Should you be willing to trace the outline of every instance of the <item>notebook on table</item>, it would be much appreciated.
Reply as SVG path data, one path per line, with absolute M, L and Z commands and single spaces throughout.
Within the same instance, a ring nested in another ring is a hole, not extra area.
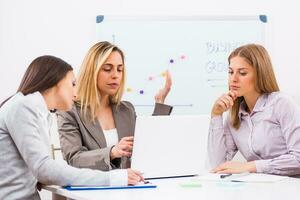
M 120 186 L 69 186 L 63 187 L 66 189 L 71 191 L 80 190 L 111 190 L 128 189 L 135 189 L 152 188 L 156 188 L 157 186 L 151 183 L 143 184 L 141 183 L 136 185 Z
M 206 173 L 208 174 L 204 174 L 198 177 L 199 180 L 208 181 L 212 181 L 231 182 L 238 182 L 257 183 L 272 183 L 288 179 L 290 177 L 286 176 L 272 175 L 268 174 L 254 173 L 250 173 L 232 174 L 233 175 L 227 174 L 222 174 L 210 173 Z

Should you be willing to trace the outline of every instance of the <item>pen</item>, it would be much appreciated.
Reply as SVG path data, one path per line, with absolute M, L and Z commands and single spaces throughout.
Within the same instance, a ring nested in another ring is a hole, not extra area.
M 248 172 L 243 172 L 245 173 L 233 174 L 224 174 L 220 175 L 220 178 L 223 179 L 227 177 L 231 177 L 229 178 L 234 179 L 242 177 L 251 174 Z
M 222 179 L 230 176 L 233 174 L 224 174 L 220 175 L 221 180 Z

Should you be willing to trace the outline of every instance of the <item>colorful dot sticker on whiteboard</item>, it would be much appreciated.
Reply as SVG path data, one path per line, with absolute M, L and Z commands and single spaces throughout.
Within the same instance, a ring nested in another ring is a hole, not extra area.
M 148 79 L 150 81 L 154 80 L 154 76 L 149 76 Z
M 187 58 L 186 57 L 185 55 L 181 55 L 180 58 L 181 59 L 183 60 Z
M 148 89 L 147 88 L 151 87 L 151 83 L 155 83 L 154 82 L 166 77 L 167 75 L 167 71 L 162 71 L 162 72 L 158 74 L 154 74 L 148 75 L 148 77 L 144 79 L 143 78 L 143 83 L 139 84 L 141 85 L 138 87 L 143 89 L 139 89 L 132 87 L 127 87 L 125 91 L 128 93 L 142 95 L 146 94 L 145 93 L 149 94 L 151 93 L 147 93 Z M 172 70 L 179 65 L 180 66 L 184 66 L 180 64 L 184 64 L 182 63 L 186 61 L 187 56 L 183 54 L 175 56 L 173 58 L 169 58 L 167 61 L 170 63 L 166 66 L 161 68 L 169 68 L 169 70 L 172 64 Z

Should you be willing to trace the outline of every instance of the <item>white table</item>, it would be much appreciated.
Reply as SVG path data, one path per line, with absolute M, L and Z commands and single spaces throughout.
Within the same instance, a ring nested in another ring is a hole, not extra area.
M 191 182 L 191 180 L 198 177 L 193 178 L 177 178 L 165 179 L 151 180 L 152 183 L 157 185 L 157 188 L 134 189 L 112 190 L 96 190 L 74 191 L 69 191 L 58 186 L 45 186 L 42 188 L 57 194 L 74 199 L 87 200 L 97 200 L 101 199 L 108 200 L 152 200 L 165 199 L 188 200 L 200 200 L 204 199 L 217 200 L 252 200 L 256 199 L 271 200 L 298 199 L 300 198 L 300 179 L 291 178 L 275 183 L 234 183 L 230 182 L 226 183 L 206 181 L 201 181 L 201 186 L 195 187 L 183 187 L 182 184 Z

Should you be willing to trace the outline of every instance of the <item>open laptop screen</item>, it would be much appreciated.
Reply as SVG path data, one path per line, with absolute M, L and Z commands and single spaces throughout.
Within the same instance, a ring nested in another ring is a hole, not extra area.
M 209 128 L 210 116 L 206 115 L 183 116 L 179 115 L 177 116 L 143 116 L 137 117 L 134 140 L 133 152 L 131 160 L 131 168 L 143 172 L 144 178 L 158 178 L 167 177 L 186 176 L 200 174 L 205 168 L 206 152 L 208 130 Z

